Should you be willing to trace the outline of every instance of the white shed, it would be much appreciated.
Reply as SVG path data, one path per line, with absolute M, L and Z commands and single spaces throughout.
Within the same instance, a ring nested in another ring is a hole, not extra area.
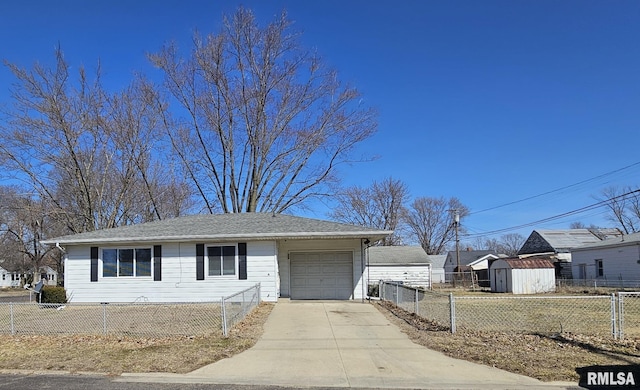
M 536 258 L 518 259 L 520 258 L 497 259 L 490 265 L 490 280 L 492 292 L 509 292 L 515 294 L 534 294 L 555 291 L 555 267 L 549 260 Z

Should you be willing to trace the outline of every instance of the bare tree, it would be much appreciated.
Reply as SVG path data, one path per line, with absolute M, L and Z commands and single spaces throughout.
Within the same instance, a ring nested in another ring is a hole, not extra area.
M 501 236 L 499 242 L 497 249 L 496 247 L 497 252 L 501 254 L 505 254 L 509 256 L 516 256 L 524 243 L 526 239 L 521 235 L 517 233 L 510 233 Z
M 626 234 L 638 232 L 640 228 L 640 190 L 630 187 L 618 187 L 613 186 L 605 188 L 601 192 L 601 196 L 597 198 L 604 202 L 609 211 L 606 218 L 613 223 Z
M 337 205 L 330 214 L 331 218 L 338 221 L 368 227 L 386 230 L 393 230 L 394 234 L 381 240 L 380 245 L 402 245 L 401 219 L 405 205 L 409 196 L 407 187 L 403 182 L 389 177 L 380 182 L 374 181 L 370 187 L 360 187 L 356 186 L 347 188 L 337 196 Z
M 376 131 L 375 112 L 363 106 L 361 97 L 356 89 L 340 84 L 336 72 L 328 70 L 317 55 L 302 48 L 285 13 L 265 27 L 259 27 L 251 11 L 241 8 L 233 16 L 224 18 L 222 31 L 203 37 L 196 33 L 190 57 L 182 58 L 174 44 L 168 44 L 158 53 L 150 55 L 150 60 L 165 73 L 165 85 L 181 108 L 182 115 L 172 121 L 167 120 L 168 131 L 177 159 L 182 161 L 186 176 L 190 179 L 209 213 L 219 209 L 224 212 L 284 211 L 297 206 L 301 207 L 311 198 L 325 197 L 329 194 L 328 185 L 335 181 L 338 166 L 353 160 L 352 149 Z
M 175 206 L 161 204 L 162 194 L 168 191 L 178 195 L 175 199 L 165 195 L 171 202 L 186 205 L 190 194 L 176 191 L 176 184 L 170 172 L 161 170 L 163 158 L 154 147 L 160 143 L 159 121 L 162 116 L 157 111 L 159 97 L 145 81 L 137 81 L 121 93 L 110 95 L 101 86 L 99 66 L 92 81 L 83 67 L 79 68 L 77 80 L 73 81 L 69 66 L 58 47 L 55 68 L 49 69 L 37 64 L 30 70 L 5 62 L 17 79 L 12 89 L 13 109 L 6 113 L 8 120 L 0 125 L 0 163 L 5 168 L 0 175 L 31 185 L 41 202 L 51 208 L 52 216 L 64 222 L 70 232 L 87 231 L 175 215 Z
M 458 212 L 461 220 L 470 213 L 468 208 L 461 203 L 457 198 L 453 197 L 447 200 L 443 197 L 438 198 L 426 197 L 420 197 L 415 199 L 407 209 L 404 219 L 411 233 L 418 241 L 427 254 L 433 255 L 443 253 L 449 243 L 455 240 L 454 209 Z M 465 232 L 464 225 L 460 225 L 459 230 L 460 235 Z
M 52 248 L 40 244 L 40 238 L 55 230 L 55 222 L 50 221 L 45 211 L 44 205 L 27 194 L 21 193 L 17 187 L 0 187 L 0 249 L 0 256 L 3 268 L 23 274 L 33 276 L 33 280 L 26 280 L 30 283 L 39 282 L 41 266 L 48 265 L 58 268 L 56 263 L 60 260 L 60 254 Z
M 505 254 L 509 256 L 516 256 L 526 239 L 521 235 L 517 233 L 510 233 L 500 236 L 500 239 L 492 238 L 488 238 L 476 237 L 473 247 L 479 250 L 490 250 L 498 254 Z
M 587 225 L 584 223 L 580 221 L 577 221 L 570 223 L 569 228 L 572 229 L 598 229 L 598 226 L 594 224 Z

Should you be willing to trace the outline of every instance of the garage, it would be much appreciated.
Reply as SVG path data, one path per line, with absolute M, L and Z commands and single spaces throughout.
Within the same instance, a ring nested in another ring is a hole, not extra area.
M 291 280 L 291 299 L 325 299 L 346 300 L 350 299 L 353 293 L 353 252 L 297 252 L 290 254 L 291 270 L 290 276 Z

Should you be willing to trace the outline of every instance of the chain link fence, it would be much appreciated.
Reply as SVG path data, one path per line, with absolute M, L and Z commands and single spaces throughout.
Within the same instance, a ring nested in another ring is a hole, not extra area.
M 640 338 L 640 292 L 620 292 L 618 295 L 618 333 L 620 339 L 627 337 L 632 338 Z
M 550 334 L 566 332 L 609 337 L 640 337 L 640 292 L 632 292 L 607 295 L 573 296 L 540 295 L 536 296 L 457 296 L 430 291 L 423 291 L 394 283 L 380 282 L 381 299 L 389 301 L 404 309 L 454 332 L 458 329 L 467 329 L 489 331 Z
M 222 329 L 224 337 L 228 336 L 228 330 L 240 321 L 260 303 L 260 284 L 257 284 L 253 287 L 242 291 L 222 299 L 221 305 L 222 309 Z
M 260 284 L 216 302 L 182 303 L 145 303 L 123 304 L 119 303 L 97 304 L 73 304 L 0 303 L 0 334 L 28 334 L 49 335 L 62 334 L 113 335 L 153 337 L 205 335 L 220 331 L 226 336 L 229 329 L 247 315 L 259 302 Z

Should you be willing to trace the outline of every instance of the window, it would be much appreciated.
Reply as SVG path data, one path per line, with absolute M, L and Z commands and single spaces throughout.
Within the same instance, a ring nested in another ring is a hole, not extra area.
M 601 277 L 604 276 L 603 265 L 603 260 L 601 259 L 596 259 L 595 262 L 596 271 L 596 275 L 597 277 Z
M 151 248 L 128 248 L 126 249 L 103 249 L 102 253 L 103 269 L 103 277 L 151 277 Z
M 208 276 L 232 275 L 236 274 L 236 245 L 228 245 L 226 246 L 211 246 L 207 247 L 208 267 Z

